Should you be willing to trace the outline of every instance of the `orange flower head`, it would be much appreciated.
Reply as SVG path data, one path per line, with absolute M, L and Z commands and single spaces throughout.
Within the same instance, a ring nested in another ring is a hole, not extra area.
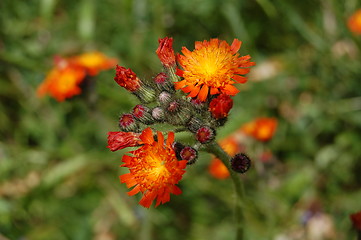
M 82 82 L 86 75 L 86 71 L 82 68 L 78 66 L 73 64 L 66 59 L 60 58 L 58 57 L 54 59 L 56 64 L 54 68 L 50 71 L 43 82 L 39 86 L 37 90 L 37 94 L 40 98 L 46 94 L 50 95 L 59 101 L 63 101 L 67 98 L 70 98 L 81 93 L 81 88 L 80 90 L 79 84 Z
M 240 57 L 238 53 L 237 53 L 241 46 L 241 41 L 234 39 L 233 43 L 230 46 L 226 41 L 215 39 L 211 39 L 209 42 L 205 40 L 202 42 L 195 42 L 195 50 L 191 52 L 187 48 L 183 47 L 182 50 L 183 55 L 178 55 L 178 62 L 182 69 L 177 69 L 177 75 L 184 78 L 184 79 L 174 84 L 176 89 L 181 89 L 184 93 L 189 93 L 188 97 L 196 97 L 203 102 L 206 100 L 208 95 L 223 93 L 230 95 L 235 95 L 240 91 L 232 85 L 236 82 L 241 83 L 245 83 L 247 78 L 240 75 L 245 75 L 251 70 L 248 68 L 256 64 L 249 61 L 251 57 L 248 55 Z
M 244 124 L 240 129 L 241 132 L 247 135 L 251 136 L 260 141 L 266 141 L 270 140 L 273 136 L 276 130 L 277 126 L 277 120 L 274 118 L 259 118 L 254 121 Z
M 214 158 L 211 162 L 208 169 L 210 174 L 214 177 L 218 179 L 224 179 L 229 178 L 230 174 L 227 168 L 222 162 L 219 158 Z M 240 149 L 238 145 L 237 140 L 232 137 L 228 137 L 220 142 L 221 147 L 231 156 L 235 155 Z
M 140 87 L 140 80 L 134 72 L 129 68 L 127 69 L 121 66 L 117 65 L 116 66 L 116 75 L 114 78 L 114 79 L 120 86 L 125 88 L 126 89 L 131 92 L 137 91 Z
M 110 69 L 115 67 L 117 60 L 113 58 L 109 58 L 102 53 L 100 52 L 88 52 L 90 53 L 85 53 L 81 55 L 75 57 L 70 60 L 83 67 L 87 70 L 88 74 L 92 76 L 97 75 L 100 71 Z
M 173 43 L 173 38 L 170 38 L 166 37 L 162 39 L 159 39 L 159 46 L 157 50 L 156 49 L 156 53 L 158 56 L 163 65 L 168 68 L 174 66 L 175 66 L 176 58 L 175 60 L 175 55 L 174 51 L 172 47 Z
M 137 150 L 129 152 L 134 156 L 124 155 L 122 159 L 124 164 L 120 166 L 129 168 L 130 172 L 120 176 L 121 183 L 126 183 L 128 188 L 135 187 L 127 194 L 131 196 L 141 192 L 143 196 L 138 204 L 148 208 L 156 198 L 156 208 L 160 203 L 164 204 L 170 200 L 170 194 L 180 195 L 181 191 L 176 185 L 182 178 L 182 177 L 185 172 L 184 168 L 186 167 L 187 161 L 185 160 L 178 161 L 172 146 L 174 139 L 174 133 L 169 131 L 167 141 L 164 143 L 164 138 L 161 132 L 157 132 L 157 141 L 154 140 L 152 130 L 148 128 L 144 130 L 140 136 L 141 141 L 143 145 Z
M 354 34 L 361 35 L 361 9 L 358 9 L 353 15 L 349 17 L 347 24 L 350 31 L 354 33 Z

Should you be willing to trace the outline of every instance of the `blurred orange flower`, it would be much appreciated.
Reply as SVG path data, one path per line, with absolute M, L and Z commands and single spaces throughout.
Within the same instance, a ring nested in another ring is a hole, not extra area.
M 209 173 L 214 177 L 218 179 L 224 179 L 229 178 L 230 174 L 227 168 L 222 162 L 219 158 L 213 158 L 209 167 Z M 230 136 L 220 142 L 221 147 L 231 156 L 232 156 L 239 152 L 240 148 L 236 139 L 232 136 Z
M 278 121 L 274 118 L 259 118 L 251 122 L 244 124 L 240 129 L 241 132 L 247 135 L 251 136 L 260 141 L 266 141 L 270 140 L 273 136 L 276 130 Z
M 347 23 L 349 30 L 355 34 L 361 35 L 361 8 L 354 13 L 354 14 L 350 16 Z
M 55 57 L 54 60 L 55 66 L 50 71 L 47 75 L 45 79 L 39 86 L 37 90 L 37 95 L 41 97 L 48 94 L 55 98 L 55 99 L 59 101 L 63 101 L 67 98 L 70 98 L 81 93 L 80 83 L 85 79 L 86 75 L 94 76 L 100 72 L 98 71 L 109 69 L 114 67 L 116 63 L 116 59 L 108 58 L 101 53 L 97 52 L 90 52 L 75 57 L 67 58 Z

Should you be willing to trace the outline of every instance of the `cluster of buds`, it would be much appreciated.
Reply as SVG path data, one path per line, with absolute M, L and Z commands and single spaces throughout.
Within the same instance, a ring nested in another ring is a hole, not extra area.
M 114 79 L 118 84 L 136 96 L 140 102 L 131 112 L 123 113 L 119 119 L 120 132 L 109 132 L 108 141 L 108 148 L 113 151 L 128 147 L 151 145 L 155 142 L 163 146 L 163 135 L 158 133 L 153 140 L 149 140 L 150 131 L 154 136 L 154 131 L 160 124 L 170 127 L 176 132 L 185 131 L 191 133 L 195 141 L 190 145 L 176 141 L 169 144 L 171 153 L 155 151 L 148 153 L 155 159 L 165 156 L 175 155 L 175 159 L 188 165 L 194 164 L 198 157 L 198 151 L 211 143 L 215 141 L 217 128 L 225 124 L 229 113 L 233 106 L 233 101 L 231 97 L 239 92 L 233 85 L 235 82 L 242 83 L 246 82 L 246 78 L 240 75 L 246 74 L 254 63 L 249 61 L 250 55 L 240 57 L 237 52 L 242 44 L 236 38 L 231 45 L 217 39 L 211 39 L 210 41 L 196 42 L 193 53 L 184 47 L 181 52 L 185 55 L 176 56 L 173 49 L 173 39 L 167 37 L 159 40 L 159 46 L 156 52 L 165 70 L 149 80 L 140 79 L 131 69 L 116 65 L 116 75 Z M 234 171 L 242 173 L 246 172 L 250 166 L 250 162 L 246 155 L 240 154 L 229 160 Z M 154 189 L 136 189 L 144 194 L 144 199 L 140 202 L 144 206 L 149 207 L 150 202 L 156 198 L 162 203 L 167 201 L 168 196 L 160 196 L 155 193 L 151 196 L 147 193 Z M 133 166 L 130 169 L 132 177 L 121 177 L 122 182 L 127 183 L 128 187 L 137 185 L 131 192 L 142 184 L 133 182 L 138 166 Z M 138 150 L 131 153 L 138 159 L 146 156 Z M 124 165 L 129 167 L 129 156 L 125 156 Z M 173 132 L 169 132 L 167 143 L 163 148 L 168 149 L 169 135 L 173 136 Z M 168 175 L 173 171 L 167 168 Z M 159 173 L 157 169 L 157 180 L 164 178 L 158 178 Z M 159 193 L 165 189 L 158 189 Z M 173 180 L 172 185 L 178 182 Z

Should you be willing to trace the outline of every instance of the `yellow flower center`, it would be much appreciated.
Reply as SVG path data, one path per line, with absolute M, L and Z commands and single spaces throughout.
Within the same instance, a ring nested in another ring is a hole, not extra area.
M 235 67 L 232 62 L 233 56 L 229 49 L 221 48 L 222 47 L 217 48 L 212 46 L 208 47 L 205 47 L 192 51 L 192 58 L 189 58 L 185 66 L 184 78 L 188 80 L 192 80 L 201 84 L 205 84 L 208 86 L 216 87 L 220 87 L 233 81 L 231 80 Z

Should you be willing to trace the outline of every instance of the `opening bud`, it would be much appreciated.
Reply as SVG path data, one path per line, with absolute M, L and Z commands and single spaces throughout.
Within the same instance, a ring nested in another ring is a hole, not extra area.
M 127 69 L 121 66 L 117 65 L 116 66 L 116 75 L 114 78 L 115 81 L 122 87 L 123 87 L 128 90 L 128 91 L 133 92 L 137 91 L 140 87 L 141 86 L 141 82 L 140 80 L 134 72 L 129 68 Z
M 138 125 L 132 114 L 122 114 L 119 120 L 119 126 L 121 130 L 126 132 L 135 131 L 135 133 L 138 129 Z
M 229 95 L 225 94 L 221 94 L 216 97 L 217 98 L 212 99 L 209 105 L 209 110 L 211 113 L 213 117 L 213 118 L 218 119 L 226 118 L 227 117 L 229 112 L 233 106 L 233 101 Z
M 251 161 L 249 157 L 246 155 L 242 153 L 238 154 L 236 154 L 231 160 L 231 167 L 235 172 L 244 173 L 249 169 L 251 165 Z
M 180 158 L 183 160 L 187 160 L 187 164 L 190 165 L 195 163 L 197 159 L 198 155 L 197 151 L 193 148 L 189 146 L 185 146 L 180 152 Z
M 143 105 L 136 105 L 133 109 L 133 114 L 134 118 L 145 124 L 151 124 L 155 121 L 154 120 L 151 114 L 151 110 L 147 107 Z
M 129 147 L 139 146 L 140 138 L 139 139 L 140 134 L 132 132 L 108 132 L 108 144 L 107 148 L 108 148 L 112 151 L 116 151 L 124 148 Z
M 207 126 L 203 126 L 199 128 L 196 133 L 196 138 L 200 143 L 205 144 L 211 142 L 215 137 L 215 130 Z
M 174 67 L 176 59 L 175 60 L 175 55 L 174 51 L 172 47 L 173 42 L 173 38 L 170 38 L 166 37 L 162 39 L 159 39 L 159 45 L 157 51 L 156 49 L 156 54 L 157 54 L 164 67 L 167 68 Z

